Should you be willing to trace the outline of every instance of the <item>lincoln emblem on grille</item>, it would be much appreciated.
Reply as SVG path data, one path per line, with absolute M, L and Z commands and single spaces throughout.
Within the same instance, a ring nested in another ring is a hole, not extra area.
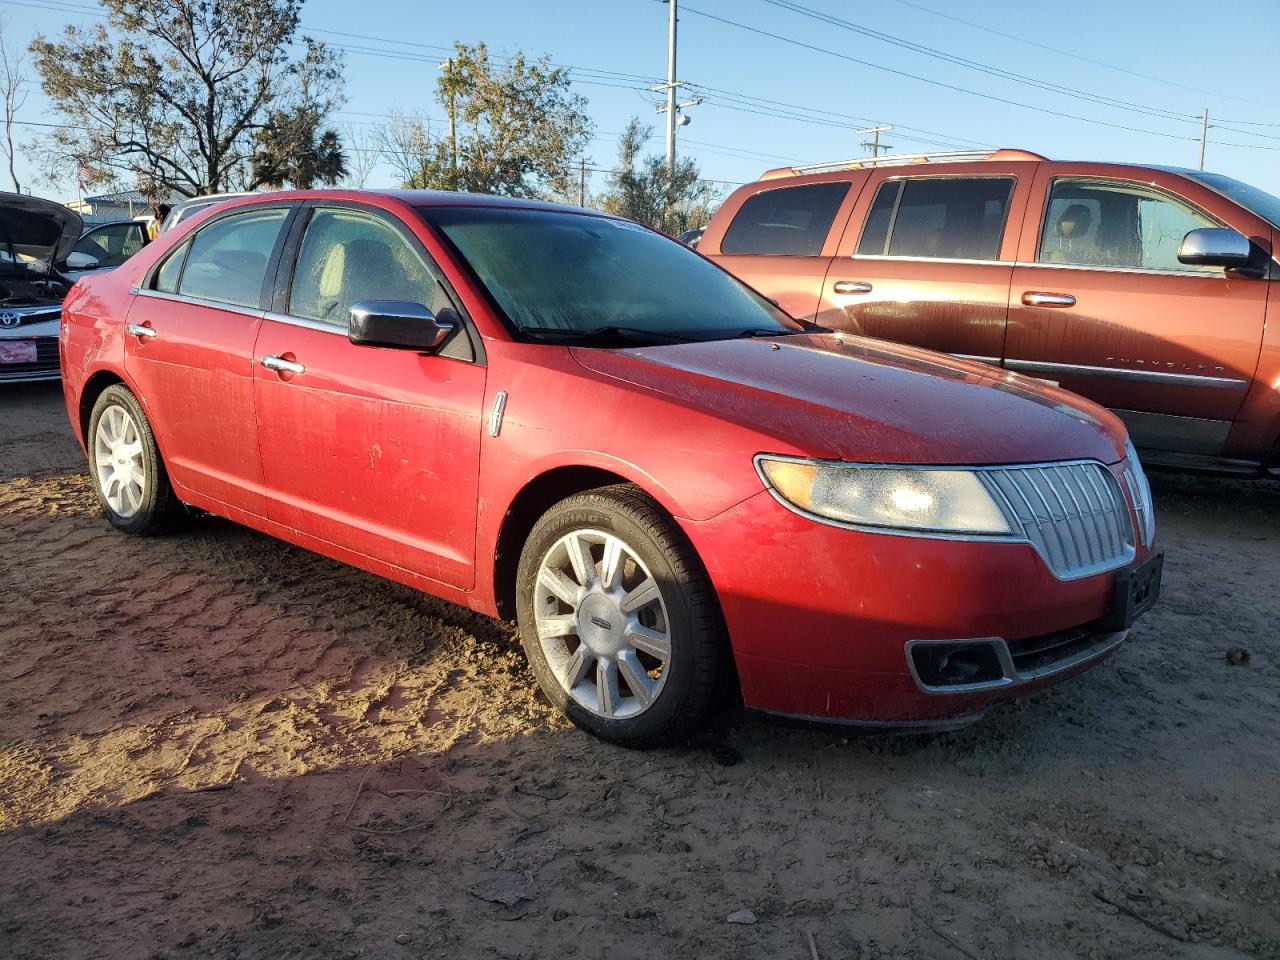
M 18 313 L 11 312 L 0 313 L 0 326 L 7 327 L 14 327 L 19 325 L 21 317 Z

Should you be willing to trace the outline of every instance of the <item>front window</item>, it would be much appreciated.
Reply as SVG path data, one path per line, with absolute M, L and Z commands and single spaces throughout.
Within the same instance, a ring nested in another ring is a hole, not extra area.
M 612 337 L 660 342 L 721 339 L 734 336 L 783 334 L 800 330 L 800 326 L 756 293 L 683 245 L 628 221 L 569 212 L 488 207 L 434 207 L 420 210 L 426 221 L 439 230 L 476 275 L 515 331 L 537 338 Z
M 1185 265 L 1178 260 L 1178 251 L 1186 234 L 1194 229 L 1220 226 L 1213 219 L 1168 195 L 1141 185 L 1116 181 L 1061 179 L 1053 181 L 1041 235 L 1037 259 L 1039 263 L 1177 272 L 1196 272 L 1221 275 L 1221 267 Z
M 95 257 L 100 267 L 117 267 L 142 248 L 145 242 L 142 225 L 133 222 L 106 225 L 93 229 L 80 239 L 73 251 Z
M 420 304 L 438 313 L 450 303 L 422 258 L 395 228 L 379 217 L 347 208 L 317 208 L 311 217 L 298 254 L 290 292 L 289 309 L 290 314 L 346 328 L 350 306 L 362 300 L 403 301 Z

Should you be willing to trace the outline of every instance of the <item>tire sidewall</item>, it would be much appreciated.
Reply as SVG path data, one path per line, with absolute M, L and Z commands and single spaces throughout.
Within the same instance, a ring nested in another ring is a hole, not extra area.
M 547 698 L 577 725 L 603 739 L 626 745 L 646 745 L 661 738 L 675 723 L 692 689 L 695 660 L 694 619 L 687 594 L 664 551 L 646 525 L 629 516 L 623 508 L 588 503 L 576 497 L 556 505 L 534 526 L 522 550 L 517 577 L 517 617 L 521 641 L 532 669 Z M 643 562 L 659 586 L 670 631 L 672 651 L 663 686 L 656 700 L 639 716 L 618 720 L 605 719 L 584 708 L 566 692 L 547 661 L 537 632 L 533 604 L 539 566 L 547 551 L 564 535 L 582 529 L 594 529 L 617 535 Z
M 91 481 L 104 516 L 116 528 L 129 533 L 142 532 L 149 529 L 157 514 L 159 486 L 162 481 L 166 482 L 163 467 L 150 425 L 136 397 L 126 388 L 117 383 L 106 388 L 95 403 L 90 417 L 87 440 Z M 122 517 L 109 504 L 99 482 L 95 452 L 97 428 L 100 420 L 109 407 L 120 406 L 130 415 L 137 427 L 142 444 L 142 454 L 145 474 L 141 507 L 130 517 Z

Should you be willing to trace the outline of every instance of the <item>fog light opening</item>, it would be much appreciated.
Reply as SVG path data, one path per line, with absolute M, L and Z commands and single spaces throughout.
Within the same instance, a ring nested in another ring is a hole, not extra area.
M 974 642 L 931 642 L 914 644 L 910 653 L 913 668 L 922 685 L 932 688 L 950 688 L 1000 682 L 1006 678 L 997 649 L 998 640 Z

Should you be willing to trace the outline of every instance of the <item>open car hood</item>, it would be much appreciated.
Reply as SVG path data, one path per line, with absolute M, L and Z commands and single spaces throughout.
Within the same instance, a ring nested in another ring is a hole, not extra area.
M 83 221 L 78 214 L 59 203 L 35 197 L 0 191 L 0 250 L 8 255 L 10 243 L 15 254 L 29 256 L 51 264 L 59 263 L 70 253 L 79 239 L 83 228 Z

